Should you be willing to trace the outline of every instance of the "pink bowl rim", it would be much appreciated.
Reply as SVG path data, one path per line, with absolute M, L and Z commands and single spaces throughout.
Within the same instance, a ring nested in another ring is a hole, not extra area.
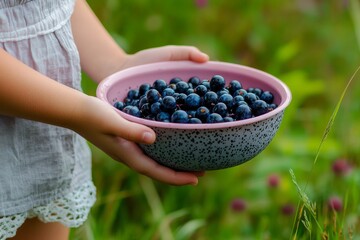
M 287 85 L 274 76 L 261 70 L 251 67 L 243 65 L 231 63 L 215 61 L 210 61 L 203 63 L 197 63 L 189 61 L 165 61 L 163 62 L 159 62 L 135 66 L 117 72 L 103 79 L 99 84 L 96 91 L 96 96 L 100 99 L 108 104 L 124 118 L 130 121 L 150 127 L 154 127 L 166 129 L 190 129 L 194 130 L 207 129 L 219 129 L 243 126 L 253 124 L 270 118 L 280 113 L 290 104 L 292 97 L 291 93 Z M 202 65 L 216 69 L 216 68 L 221 67 L 222 71 L 234 71 L 235 68 L 240 73 L 251 73 L 251 76 L 255 78 L 261 78 L 265 77 L 277 84 L 276 91 L 278 91 L 282 98 L 284 98 L 277 108 L 270 112 L 259 116 L 244 120 L 229 122 L 206 124 L 195 124 L 173 123 L 160 122 L 158 121 L 144 119 L 132 116 L 121 111 L 112 106 L 107 98 L 107 94 L 113 84 L 119 81 L 123 78 L 131 77 L 131 76 L 140 72 L 150 72 L 166 70 L 170 68 L 177 69 L 200 67 Z

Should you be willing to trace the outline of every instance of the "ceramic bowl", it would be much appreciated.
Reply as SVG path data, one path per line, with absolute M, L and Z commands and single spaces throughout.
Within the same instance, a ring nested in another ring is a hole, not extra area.
M 244 89 L 255 87 L 272 92 L 274 96 L 274 101 L 278 106 L 274 110 L 262 115 L 248 119 L 230 122 L 206 124 L 196 124 L 166 123 L 134 117 L 114 108 L 121 116 L 130 121 L 145 125 L 153 129 L 157 136 L 155 143 L 148 145 L 140 145 L 144 152 L 153 159 L 164 165 L 174 169 L 186 171 L 199 171 L 223 169 L 242 164 L 255 157 L 268 146 L 279 128 L 286 108 L 291 100 L 291 93 L 286 85 L 275 77 L 265 72 L 249 67 L 230 63 L 218 62 L 197 63 L 185 61 L 178 62 L 162 62 L 143 65 L 126 69 L 109 76 L 100 83 L 97 90 L 97 97 L 112 106 L 117 101 L 123 101 L 130 89 L 138 88 L 143 83 L 152 83 L 157 79 L 162 79 L 168 82 L 174 77 L 179 77 L 186 80 L 193 76 L 197 76 L 203 79 L 209 79 L 214 75 L 218 74 L 223 76 L 227 82 L 236 79 L 240 81 Z

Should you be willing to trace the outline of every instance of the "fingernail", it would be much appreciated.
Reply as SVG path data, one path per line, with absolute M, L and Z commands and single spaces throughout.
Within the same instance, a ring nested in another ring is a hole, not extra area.
M 202 54 L 204 58 L 205 59 L 209 59 L 209 56 L 207 54 L 203 53 Z
M 198 185 L 198 179 L 196 179 L 196 181 L 191 183 L 191 185 L 196 186 Z
M 154 138 L 153 139 L 153 134 L 149 132 L 144 132 L 142 138 L 143 142 L 146 143 L 152 143 Z

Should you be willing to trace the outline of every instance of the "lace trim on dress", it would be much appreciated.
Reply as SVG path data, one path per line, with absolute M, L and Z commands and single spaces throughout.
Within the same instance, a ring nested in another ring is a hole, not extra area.
M 0 217 L 0 240 L 4 240 L 11 237 L 15 236 L 17 230 L 25 221 L 28 218 L 38 217 L 42 221 L 46 223 L 49 222 L 59 222 L 68 227 L 77 227 L 81 225 L 86 221 L 88 214 L 96 199 L 96 189 L 92 182 L 88 182 L 62 198 L 53 201 L 46 205 L 33 208 L 27 212 L 13 215 Z

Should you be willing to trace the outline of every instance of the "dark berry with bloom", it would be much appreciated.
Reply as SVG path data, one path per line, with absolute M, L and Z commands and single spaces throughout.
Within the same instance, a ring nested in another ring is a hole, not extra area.
M 167 96 L 163 98 L 163 101 L 161 106 L 164 111 L 167 112 L 171 112 L 175 111 L 176 107 L 176 101 L 174 97 L 171 96 Z
M 192 76 L 194 77 L 189 78 L 188 83 L 192 85 L 193 88 L 196 88 L 201 82 L 200 78 L 196 76 Z
M 139 107 L 128 105 L 130 106 L 127 106 L 122 110 L 126 113 L 136 117 L 141 117 L 141 113 L 139 109 L 137 108 Z
M 122 109 L 126 106 L 125 105 L 123 102 L 119 101 L 118 101 L 114 103 L 114 107 L 118 109 L 119 110 L 124 110 Z
M 162 92 L 167 86 L 166 82 L 165 81 L 161 79 L 158 79 L 154 81 L 153 86 L 154 89 L 158 90 L 159 93 L 163 93 Z
M 188 113 L 186 111 L 182 110 L 178 110 L 176 111 L 172 114 L 170 120 L 172 121 L 170 122 L 177 123 L 188 123 L 189 118 L 188 117 Z
M 220 91 L 220 90 L 224 89 L 225 85 L 225 80 L 222 76 L 218 75 L 214 75 L 211 79 L 210 82 L 210 89 L 215 92 Z
M 147 102 L 151 104 L 159 101 L 161 97 L 161 96 L 158 90 L 154 89 L 150 89 L 146 94 Z
M 213 113 L 209 114 L 209 115 L 206 120 L 206 123 L 219 123 L 224 121 L 222 116 L 220 114 L 216 113 Z

